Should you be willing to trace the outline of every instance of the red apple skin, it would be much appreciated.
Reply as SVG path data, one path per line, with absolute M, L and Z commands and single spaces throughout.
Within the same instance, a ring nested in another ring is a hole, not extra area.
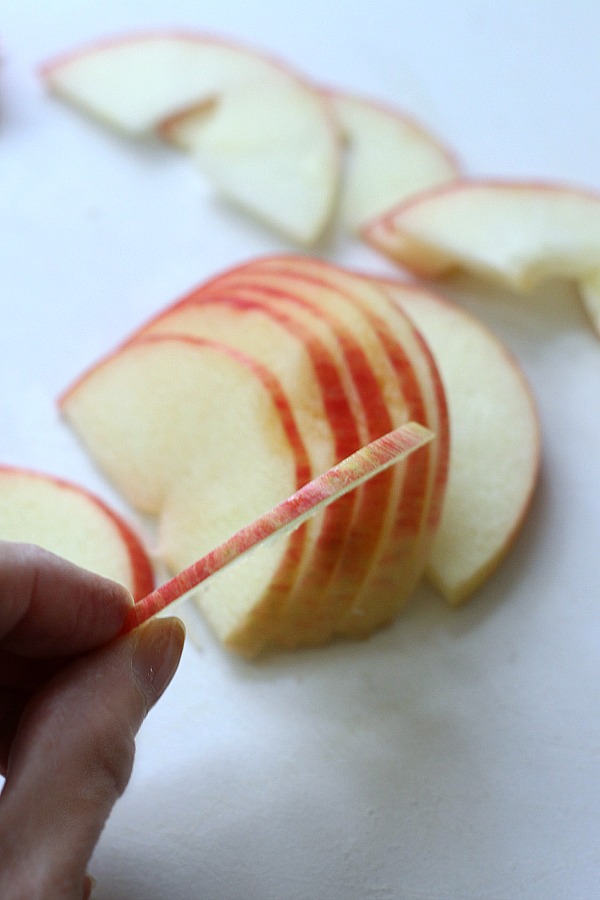
M 435 474 L 430 471 L 432 461 L 423 462 L 426 451 L 418 455 L 422 460 L 409 459 L 411 483 L 416 485 L 416 479 L 420 476 L 422 485 L 428 480 L 430 511 L 426 520 L 422 522 L 423 489 L 415 487 L 406 495 L 414 499 L 401 506 L 395 531 L 379 572 L 378 583 L 388 589 L 394 572 L 398 581 L 398 561 L 411 539 L 411 521 L 420 504 L 419 520 L 421 532 L 419 552 L 415 552 L 413 571 L 417 573 L 423 569 L 427 549 L 438 519 L 446 476 L 448 449 L 448 422 L 442 385 L 431 355 L 419 335 L 420 350 L 426 357 L 434 387 L 435 396 L 441 440 L 437 452 L 437 468 Z M 291 283 L 296 276 L 299 284 L 307 281 L 313 290 L 338 284 L 341 271 L 334 267 L 304 257 L 292 256 L 271 258 L 256 261 L 225 275 L 225 281 L 229 286 L 236 281 L 247 285 L 249 270 L 263 286 L 267 270 L 281 294 L 292 292 Z M 392 361 L 403 390 L 408 396 L 412 395 L 413 411 L 418 422 L 423 410 L 415 405 L 420 394 L 419 385 L 409 385 L 412 375 L 410 365 L 400 359 L 397 342 L 390 338 L 389 331 L 383 322 L 377 322 L 377 333 Z M 354 615 L 344 627 L 355 633 L 357 629 L 369 634 L 374 629 L 376 616 L 370 603 L 370 614 Z M 384 614 L 387 622 L 396 614 L 389 611 Z M 355 578 L 349 590 L 357 591 Z M 351 273 L 343 272 L 345 279 L 352 278 Z M 310 628 L 310 617 L 307 617 L 306 627 Z M 410 579 L 415 580 L 419 575 L 412 574 Z M 357 531 L 356 536 L 359 543 L 361 535 Z M 370 508 L 365 520 L 370 520 Z
M 287 604 L 289 615 L 284 618 L 279 629 L 280 640 L 304 644 L 323 643 L 331 638 L 331 623 L 337 621 L 351 601 L 370 566 L 373 553 L 389 508 L 389 496 L 396 473 L 389 470 L 374 478 L 360 493 L 360 504 L 349 529 L 347 521 L 342 537 L 342 558 L 336 568 L 328 573 L 328 594 L 320 598 L 307 589 L 300 588 L 304 601 L 300 607 L 296 604 Z M 365 414 L 367 427 L 367 440 L 373 440 L 391 430 L 397 423 L 392 422 L 382 389 L 364 352 L 351 335 L 333 315 L 311 303 L 301 291 L 294 292 L 292 284 L 279 283 L 274 278 L 268 284 L 266 277 L 254 288 L 280 307 L 285 304 L 286 308 L 300 308 L 328 323 L 337 336 L 347 369 L 351 374 Z M 226 283 L 209 283 L 212 291 L 218 286 L 224 294 L 238 288 L 233 278 L 227 277 Z M 247 295 L 251 288 L 245 272 L 238 289 Z M 340 537 L 335 543 L 340 550 Z M 412 456 L 405 465 L 412 465 Z
M 432 199 L 458 192 L 481 189 L 504 190 L 523 190 L 537 192 L 542 194 L 567 192 L 588 200 L 600 203 L 600 193 L 587 188 L 570 186 L 560 183 L 540 180 L 524 181 L 493 179 L 476 179 L 458 178 L 451 182 L 425 190 L 392 207 L 384 213 L 367 223 L 361 231 L 362 238 L 373 248 L 418 277 L 423 278 L 441 277 L 461 267 L 459 262 L 437 253 L 433 248 L 421 247 L 418 241 L 412 241 L 412 249 L 405 253 L 397 241 L 398 237 L 411 241 L 410 234 L 406 233 L 397 219 L 405 212 Z
M 6 465 L 0 465 L 0 475 L 15 475 L 42 479 L 54 485 L 61 490 L 78 493 L 105 515 L 115 528 L 126 548 L 131 570 L 131 579 L 128 587 L 135 602 L 154 589 L 155 579 L 153 567 L 143 543 L 128 523 L 102 499 L 85 488 L 67 480 L 54 475 L 50 475 L 36 470 Z
M 415 581 L 423 569 L 430 544 L 438 522 L 446 482 L 449 450 L 449 429 L 448 414 L 442 382 L 431 353 L 420 335 L 415 335 L 427 374 L 425 391 L 430 401 L 429 417 L 423 420 L 423 409 L 413 405 L 414 419 L 422 421 L 437 432 L 438 440 L 421 453 L 407 461 L 407 466 L 414 466 L 413 477 L 417 478 L 416 470 L 420 469 L 421 484 L 428 483 L 428 512 L 426 518 L 420 517 L 420 538 L 414 552 L 412 574 L 406 573 L 406 582 Z M 248 268 L 255 270 L 257 279 L 264 278 L 264 271 L 281 276 L 296 277 L 313 285 L 313 289 L 337 283 L 341 290 L 348 290 L 348 279 L 365 279 L 364 273 L 350 272 L 321 261 L 292 255 L 266 258 L 240 267 L 240 278 L 246 278 Z M 413 502 L 406 501 L 400 505 L 396 528 L 389 542 L 387 551 L 378 567 L 377 581 L 373 583 L 373 593 L 381 592 L 376 585 L 389 594 L 392 582 L 403 581 L 397 561 L 402 557 L 406 542 L 411 540 L 407 525 L 417 511 L 415 507 L 422 503 L 424 487 L 410 492 Z M 387 352 L 403 390 L 416 404 L 421 396 L 419 386 L 410 388 L 407 381 L 412 378 L 411 367 L 398 355 L 398 342 L 394 339 L 385 323 L 370 310 L 370 320 Z M 368 615 L 364 610 L 348 619 L 346 626 L 354 632 L 362 629 L 366 635 L 375 628 L 376 608 L 370 601 Z M 385 617 L 388 622 L 397 614 L 388 608 Z M 389 297 L 385 297 L 386 306 L 393 305 Z M 376 280 L 367 278 L 368 283 L 376 284 Z M 436 421 L 435 427 L 430 418 L 432 413 Z M 425 462 L 427 452 L 431 458 Z

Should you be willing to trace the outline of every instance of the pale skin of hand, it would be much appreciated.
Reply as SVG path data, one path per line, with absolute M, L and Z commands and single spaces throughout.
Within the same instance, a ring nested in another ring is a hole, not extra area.
M 135 737 L 145 716 L 167 687 L 178 665 L 184 642 L 184 627 L 176 618 L 154 620 L 121 638 L 119 633 L 132 600 L 126 589 L 32 546 L 0 542 L 0 774 L 6 778 L 0 797 L 0 896 L 5 900 L 83 900 L 92 892 L 87 866 L 111 810 L 128 783 L 134 759 Z

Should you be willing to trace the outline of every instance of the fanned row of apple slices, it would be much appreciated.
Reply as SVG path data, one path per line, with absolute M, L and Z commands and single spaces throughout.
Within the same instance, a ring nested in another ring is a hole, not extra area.
M 422 277 L 439 277 L 455 269 L 465 269 L 485 278 L 503 282 L 513 289 L 525 293 L 548 278 L 557 277 L 574 281 L 578 287 L 581 299 L 595 331 L 600 337 L 600 194 L 555 184 L 480 180 L 458 180 L 452 184 L 426 191 L 388 210 L 364 226 L 363 235 L 370 244 L 410 271 Z
M 259 548 L 245 561 L 216 576 L 197 600 L 210 625 L 226 645 L 250 657 L 266 648 L 322 644 L 335 636 L 363 637 L 395 618 L 425 570 L 452 602 L 458 602 L 483 581 L 505 552 L 525 513 L 537 475 L 539 439 L 535 409 L 521 372 L 494 337 L 459 309 L 423 291 L 353 273 L 308 257 L 284 256 L 256 260 L 219 275 L 160 313 L 80 378 L 61 398 L 61 410 L 101 469 L 136 509 L 158 516 L 159 550 L 171 570 L 180 570 L 311 479 L 368 442 L 412 420 L 436 434 L 434 442 L 335 503 L 285 539 Z M 467 343 L 476 373 L 466 392 L 462 391 L 474 369 L 460 360 Z
M 123 584 L 137 601 L 147 595 L 154 588 L 154 574 L 152 565 L 141 540 L 125 520 L 97 496 L 69 481 L 37 471 L 6 465 L 0 467 L 0 540 L 38 545 L 82 567 Z
M 338 208 L 343 226 L 355 229 L 372 216 L 414 192 L 457 177 L 457 162 L 434 136 L 400 113 L 360 97 L 320 88 L 281 62 L 241 45 L 197 34 L 163 32 L 135 34 L 97 43 L 47 63 L 42 69 L 43 80 L 54 93 L 113 128 L 132 136 L 154 132 L 189 152 L 223 195 L 295 241 L 305 244 L 314 243 L 332 222 Z

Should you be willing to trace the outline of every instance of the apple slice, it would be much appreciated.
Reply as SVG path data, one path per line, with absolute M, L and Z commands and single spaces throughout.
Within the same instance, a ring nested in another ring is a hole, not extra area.
M 415 423 L 409 423 L 364 447 L 301 488 L 294 494 L 228 538 L 224 542 L 138 602 L 132 609 L 122 631 L 128 632 L 185 595 L 212 576 L 264 542 L 287 535 L 325 506 L 330 504 L 415 451 L 432 439 L 432 433 Z M 238 596 L 234 594 L 229 596 L 227 607 L 213 602 L 209 591 L 201 605 L 209 622 L 221 640 L 227 643 L 231 632 L 236 630 L 230 621 L 240 619 Z M 242 618 L 247 614 L 243 609 Z
M 404 408 L 424 414 L 419 385 L 413 381 L 414 367 L 407 359 L 405 345 L 412 345 L 415 365 L 418 353 L 427 357 L 426 378 L 434 397 L 436 424 L 440 426 L 443 458 L 447 453 L 447 422 L 443 416 L 437 417 L 439 403 L 444 403 L 438 376 L 436 389 L 432 385 L 433 364 L 421 339 L 408 322 L 380 291 L 378 300 L 396 324 L 396 335 L 390 332 L 388 322 L 373 320 L 365 299 L 358 300 L 368 289 L 363 278 L 303 257 L 292 256 L 269 258 L 252 262 L 218 279 L 221 286 L 237 283 L 248 286 L 253 280 L 265 290 L 268 275 L 276 302 L 304 302 L 312 306 L 314 317 L 338 323 L 334 326 L 347 342 L 358 343 L 359 351 L 347 361 L 351 368 L 362 358 L 362 368 L 355 372 L 358 382 L 374 371 L 388 402 L 388 413 L 393 417 L 400 414 L 399 397 Z M 344 558 L 332 579 L 333 598 L 345 584 L 349 597 L 337 606 L 340 617 L 347 612 L 348 602 L 352 601 L 354 612 L 338 620 L 336 630 L 352 634 L 369 633 L 376 627 L 392 619 L 410 592 L 425 564 L 424 537 L 426 528 L 430 531 L 436 517 L 431 514 L 434 497 L 430 487 L 436 482 L 435 496 L 438 506 L 445 476 L 445 464 L 439 470 L 439 478 L 430 480 L 432 459 L 428 455 L 426 463 L 413 468 L 411 459 L 406 473 L 398 471 L 395 481 L 376 485 L 383 495 L 374 507 L 375 499 L 365 494 L 362 521 L 373 522 L 374 509 L 379 509 L 380 526 L 367 533 L 358 525 L 353 529 Z M 297 624 L 299 632 L 311 633 L 318 621 L 313 614 L 304 614 L 304 621 Z M 364 546 L 370 547 L 370 558 L 365 565 Z M 422 534 L 415 542 L 415 520 Z M 384 545 L 392 552 L 383 560 Z M 377 586 L 373 583 L 366 589 L 372 576 L 376 576 Z M 423 548 L 423 553 L 416 552 L 415 543 Z M 426 482 L 430 485 L 428 495 L 423 489 Z M 392 538 L 394 523 L 398 527 Z
M 437 277 L 457 268 L 469 269 L 479 275 L 504 282 L 514 289 L 528 291 L 547 278 L 558 277 L 574 280 L 585 285 L 600 268 L 600 195 L 555 184 L 477 181 L 458 181 L 408 200 L 367 224 L 362 232 L 367 242 L 416 274 L 427 277 Z M 593 296 L 594 292 L 584 286 L 583 295 Z M 586 305 L 594 310 L 594 300 L 586 300 Z M 592 321 L 596 327 L 598 320 L 592 313 Z
M 401 308 L 412 318 L 432 350 L 443 380 L 448 404 L 452 438 L 447 488 L 439 527 L 434 537 L 426 572 L 429 579 L 453 606 L 464 601 L 491 575 L 512 544 L 528 510 L 537 480 L 540 460 L 540 431 L 535 402 L 522 369 L 504 345 L 477 319 L 450 301 L 423 290 L 388 281 L 388 289 Z
M 267 80 L 290 71 L 283 64 L 246 47 L 206 35 L 181 32 L 157 31 L 130 34 L 94 43 L 48 61 L 39 70 L 48 89 L 86 113 L 127 134 L 137 135 L 154 130 L 165 118 L 196 104 L 213 100 L 228 90 L 243 83 Z
M 137 601 L 154 587 L 154 575 L 152 565 L 140 540 L 123 518 L 87 490 L 63 479 L 35 471 L 9 466 L 0 466 L 0 540 L 36 544 L 78 565 L 123 584 Z
M 303 82 L 278 72 L 270 78 L 241 85 L 222 94 L 217 103 L 207 110 L 204 106 L 170 119 L 160 129 L 162 135 L 189 152 L 205 175 L 212 181 L 223 196 L 294 241 L 309 245 L 321 236 L 331 217 L 337 197 L 340 164 L 337 134 L 322 97 Z
M 164 136 L 190 152 L 222 195 L 293 240 L 309 245 L 321 235 L 331 216 L 337 194 L 340 166 L 338 133 L 324 97 L 290 69 L 247 48 L 196 35 L 162 33 L 135 35 L 98 44 L 46 64 L 41 71 L 49 88 L 83 110 L 113 126 L 135 135 L 157 127 Z
M 87 373 L 61 397 L 62 412 L 98 464 L 122 493 L 138 509 L 159 515 L 159 554 L 172 572 L 183 568 L 253 518 L 284 499 L 309 480 L 312 475 L 305 448 L 285 396 L 273 375 L 239 352 L 218 343 L 189 338 L 173 339 L 156 335 L 121 348 Z M 243 582 L 235 584 L 235 590 L 249 612 L 268 611 L 268 616 L 288 594 L 302 557 L 306 529 L 299 529 L 286 541 L 271 545 L 246 563 Z M 172 507 L 178 508 L 176 528 L 170 529 Z M 229 584 L 225 578 L 212 588 L 228 592 Z
M 366 98 L 335 90 L 324 92 L 345 138 L 344 173 L 339 212 L 340 222 L 346 230 L 357 232 L 369 220 L 415 193 L 459 177 L 459 167 L 452 154 L 437 139 L 418 123 L 397 110 Z

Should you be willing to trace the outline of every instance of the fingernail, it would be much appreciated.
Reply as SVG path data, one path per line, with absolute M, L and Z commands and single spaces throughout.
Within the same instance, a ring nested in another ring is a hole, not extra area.
M 183 623 L 177 618 L 153 619 L 139 629 L 139 639 L 132 658 L 132 666 L 149 708 L 156 702 L 165 690 L 175 673 L 182 653 L 185 637 L 185 629 Z

